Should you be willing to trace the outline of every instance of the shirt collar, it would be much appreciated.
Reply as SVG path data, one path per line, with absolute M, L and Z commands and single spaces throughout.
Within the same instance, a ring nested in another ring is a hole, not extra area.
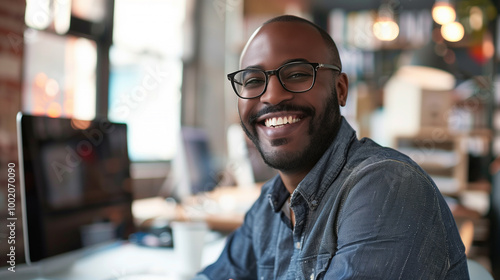
M 290 195 L 288 191 L 285 187 L 279 175 L 277 175 L 271 180 L 272 188 L 271 186 L 271 191 L 268 195 L 269 202 L 274 212 L 279 212 L 282 208 L 284 204 L 287 200 Z
M 346 120 L 342 116 L 341 125 L 333 142 L 313 168 L 299 184 L 292 197 L 292 206 L 294 202 L 295 193 L 299 193 L 307 203 L 310 209 L 313 210 L 318 206 L 324 194 L 336 177 L 337 177 L 346 161 L 347 153 L 350 145 L 356 136 L 355 132 Z M 278 174 L 271 182 L 273 186 L 269 197 L 269 201 L 274 211 L 279 212 L 289 195 Z

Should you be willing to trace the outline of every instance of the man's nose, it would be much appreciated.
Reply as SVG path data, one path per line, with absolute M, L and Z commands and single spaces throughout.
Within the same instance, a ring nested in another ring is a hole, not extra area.
M 276 105 L 284 101 L 292 99 L 294 94 L 286 90 L 281 84 L 277 76 L 275 75 L 270 75 L 268 83 L 266 90 L 262 96 L 260 97 L 260 101 L 267 104 Z

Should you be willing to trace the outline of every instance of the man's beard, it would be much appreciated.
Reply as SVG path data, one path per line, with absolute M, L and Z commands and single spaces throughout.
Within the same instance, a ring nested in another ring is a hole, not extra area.
M 305 149 L 291 153 L 282 153 L 274 151 L 266 152 L 262 149 L 261 144 L 256 129 L 254 121 L 250 121 L 252 132 L 241 122 L 242 127 L 246 134 L 251 140 L 257 148 L 266 164 L 275 169 L 285 172 L 290 172 L 299 171 L 305 168 L 312 168 L 317 162 L 332 143 L 339 129 L 341 121 L 341 116 L 336 92 L 334 91 L 328 100 L 322 116 L 317 116 L 315 110 L 310 108 L 303 108 L 302 111 L 308 111 L 311 118 L 308 133 L 311 136 L 309 145 Z M 289 108 L 285 105 L 277 105 L 275 109 L 269 108 L 265 111 L 278 111 Z M 278 145 L 287 143 L 285 138 L 271 143 L 274 145 Z M 316 123 L 315 121 L 317 117 L 322 117 Z M 292 109 L 298 109 L 294 105 Z M 256 116 L 250 119 L 256 119 Z

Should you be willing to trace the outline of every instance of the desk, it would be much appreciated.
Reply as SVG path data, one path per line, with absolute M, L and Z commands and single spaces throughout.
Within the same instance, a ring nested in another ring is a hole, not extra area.
M 243 188 L 233 187 L 218 187 L 213 191 L 197 195 L 184 198 L 181 204 L 170 202 L 161 197 L 154 197 L 134 201 L 132 208 L 133 215 L 137 221 L 136 224 L 140 224 L 145 221 L 153 219 L 170 221 L 177 220 L 201 220 L 206 221 L 210 229 L 219 231 L 228 232 L 235 230 L 242 224 L 245 214 L 259 196 L 262 188 L 259 186 Z
M 176 280 L 182 280 L 178 273 L 182 265 L 171 248 L 155 248 L 139 246 L 129 243 L 121 243 L 107 246 L 89 254 L 88 252 L 82 252 L 79 258 L 72 264 L 63 269 L 55 271 L 43 271 L 49 266 L 54 265 L 54 262 L 60 262 L 66 257 L 63 255 L 48 259 L 42 263 L 32 266 L 16 267 L 17 271 L 14 273 L 7 271 L 0 271 L 0 279 L 19 280 L 120 280 L 147 280 L 151 279 Z M 224 247 L 225 239 L 217 235 L 214 235 L 208 238 L 203 252 L 202 259 L 202 265 L 203 267 L 215 261 Z M 74 258 L 75 251 L 72 253 Z
M 171 248 L 159 248 L 143 247 L 128 243 L 124 243 L 119 245 L 109 246 L 96 252 L 89 253 L 83 252 L 74 252 L 50 258 L 32 267 L 25 266 L 17 266 L 15 274 L 6 270 L 0 272 L 0 279 L 21 280 L 110 280 L 155 279 L 176 280 L 181 279 L 177 274 L 183 266 Z M 186 198 L 181 204 L 172 203 L 161 197 L 143 199 L 133 202 L 132 211 L 137 225 L 152 220 L 172 221 L 177 220 L 204 220 L 212 230 L 228 232 L 233 230 L 240 226 L 247 211 L 260 194 L 260 187 L 249 188 L 220 187 L 212 192 Z M 225 239 L 213 231 L 209 235 L 202 255 L 202 267 L 214 262 L 218 257 L 223 249 Z M 61 269 L 47 271 L 48 267 L 65 266 Z M 149 273 L 154 276 L 146 278 L 144 273 Z M 69 259 L 75 259 L 72 263 L 66 261 Z M 140 274 L 141 276 L 133 277 Z

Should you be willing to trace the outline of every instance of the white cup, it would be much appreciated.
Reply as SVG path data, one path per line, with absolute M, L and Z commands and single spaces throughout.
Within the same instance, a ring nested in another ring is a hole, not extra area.
M 179 262 L 180 267 L 178 269 L 182 277 L 193 277 L 201 268 L 201 264 L 203 249 L 205 242 L 205 237 L 208 231 L 208 228 L 205 222 L 176 221 L 171 223 L 173 235 L 173 240 L 174 252 Z

